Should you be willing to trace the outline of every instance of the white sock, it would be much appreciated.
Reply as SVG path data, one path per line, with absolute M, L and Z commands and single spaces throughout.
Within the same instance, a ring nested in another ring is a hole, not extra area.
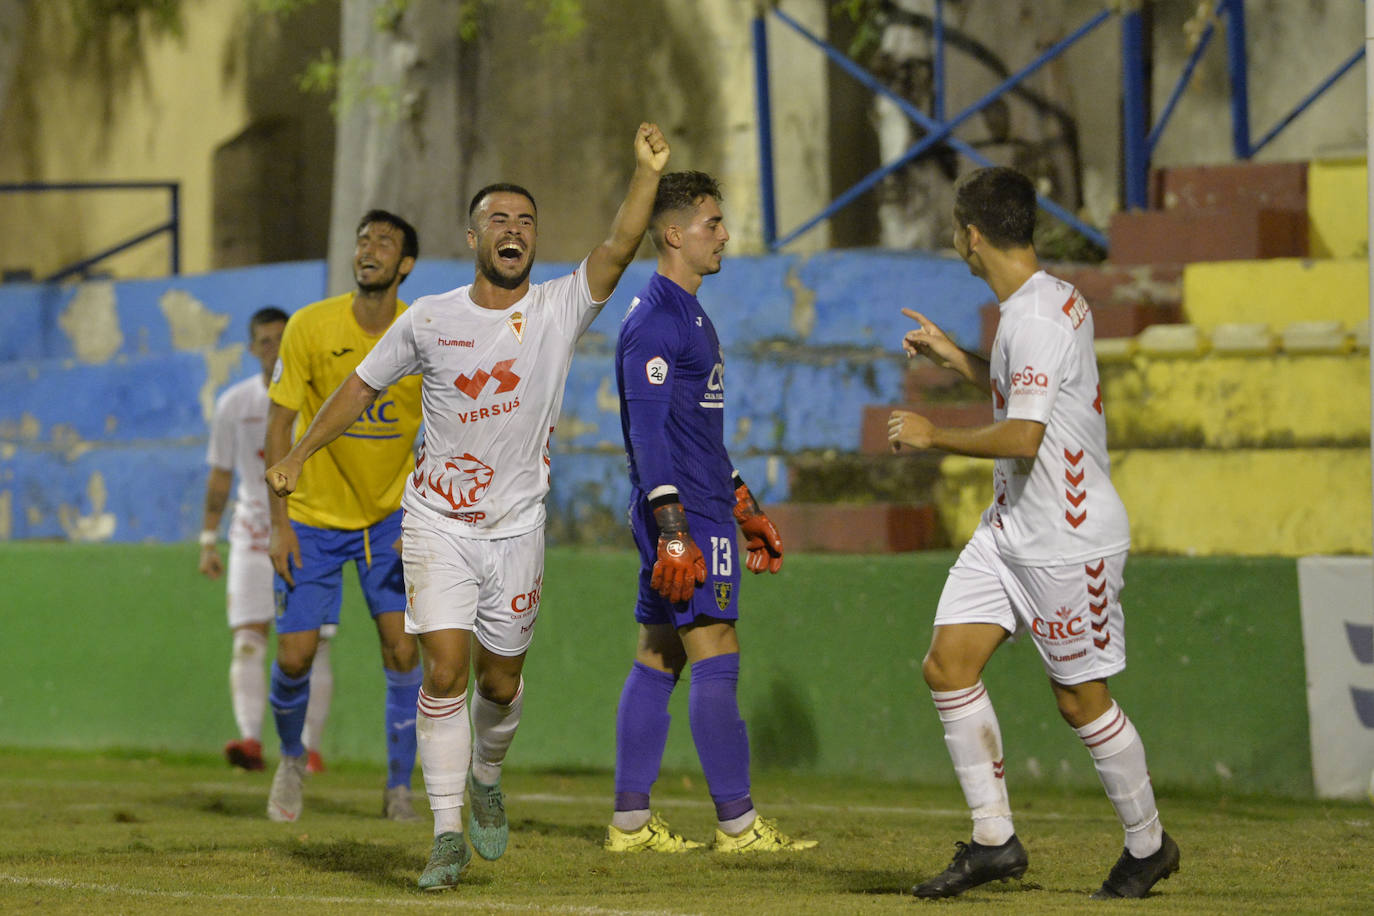
M 232 707 L 241 738 L 260 739 L 267 695 L 267 679 L 264 665 L 267 647 L 267 640 L 265 635 L 255 630 L 243 628 L 234 631 L 229 672 L 229 681 Z
M 1125 829 L 1125 848 L 1136 858 L 1145 858 L 1158 850 L 1162 842 L 1162 829 L 1148 772 L 1143 743 L 1133 724 L 1114 701 L 1108 711 L 1091 723 L 1075 730 L 1089 750 L 1103 786 Z
M 724 833 L 731 836 L 737 836 L 753 824 L 758 815 L 756 809 L 751 807 L 747 812 L 733 819 L 719 822 L 719 829 Z
M 419 756 L 428 799 L 434 818 L 434 834 L 463 831 L 461 809 L 473 743 L 465 695 L 449 698 L 434 698 L 426 694 L 422 688 L 418 695 L 416 732 Z
M 973 841 L 981 845 L 998 846 L 1008 841 L 1014 833 L 1008 794 L 1005 783 L 1002 743 L 998 721 L 986 689 L 981 680 L 972 687 L 953 691 L 932 691 L 932 698 L 943 725 L 945 740 L 958 779 L 973 819 Z
M 638 809 L 630 811 L 614 811 L 611 825 L 624 832 L 629 833 L 636 832 L 647 824 L 651 816 L 650 809 Z
M 311 670 L 310 685 L 310 694 L 302 736 L 302 741 L 309 750 L 318 750 L 321 744 L 325 725 L 330 711 L 334 683 L 330 658 L 331 641 L 322 628 Z
M 488 786 L 496 785 L 500 779 L 502 765 L 520 722 L 523 705 L 523 678 L 515 696 L 509 704 L 504 705 L 496 703 L 482 696 L 479 691 L 473 689 L 471 706 L 474 737 L 472 756 L 472 775 L 476 781 Z

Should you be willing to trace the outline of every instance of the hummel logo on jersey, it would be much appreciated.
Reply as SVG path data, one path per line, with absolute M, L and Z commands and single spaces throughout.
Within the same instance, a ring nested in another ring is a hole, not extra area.
M 494 393 L 499 394 L 511 391 L 521 380 L 520 376 L 512 372 L 510 368 L 516 360 L 514 358 L 497 363 L 489 374 L 486 370 L 478 370 L 471 378 L 460 374 L 454 382 L 455 387 L 470 398 L 476 400 L 481 394 L 488 380 L 495 379 L 500 383 Z
M 332 355 L 336 357 L 341 357 L 348 353 L 353 352 L 353 348 L 349 347 L 344 347 L 336 350 L 331 350 Z

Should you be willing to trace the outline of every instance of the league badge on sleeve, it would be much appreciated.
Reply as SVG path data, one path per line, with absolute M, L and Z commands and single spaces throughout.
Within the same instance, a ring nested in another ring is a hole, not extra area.
M 661 357 L 654 357 L 646 363 L 645 368 L 646 376 L 649 383 L 653 385 L 664 385 L 667 379 L 668 369 L 668 363 Z

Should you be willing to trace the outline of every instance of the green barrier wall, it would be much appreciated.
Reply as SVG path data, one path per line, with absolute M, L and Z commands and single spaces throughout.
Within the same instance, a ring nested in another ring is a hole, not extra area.
M 228 634 L 224 623 L 222 587 L 197 575 L 195 545 L 79 545 L 15 542 L 0 545 L 0 745 L 69 748 L 129 747 L 215 753 L 234 729 L 227 697 Z M 851 773 L 935 783 L 953 781 L 940 730 L 919 672 L 935 603 L 953 552 L 876 556 L 793 555 L 780 576 L 746 579 L 743 595 L 741 700 L 756 765 L 838 775 Z M 1125 594 L 1130 666 L 1112 688 L 1146 739 L 1153 779 L 1158 785 L 1307 796 L 1312 792 L 1296 567 L 1292 559 L 1140 558 L 1129 563 Z M 526 767 L 612 768 L 615 707 L 636 639 L 631 610 L 637 562 L 630 552 L 562 548 L 549 550 L 538 630 L 527 667 L 525 717 L 510 760 Z M 984 674 L 1002 722 L 1010 784 L 1034 782 L 1090 787 L 1096 779 L 1087 753 L 1058 715 L 1034 648 L 1024 642 L 1003 647 Z M 375 637 L 350 572 L 341 631 L 334 652 L 336 695 L 323 749 L 327 758 L 383 762 L 382 679 Z M 688 725 L 685 678 L 672 702 L 673 725 L 665 762 L 670 768 L 698 771 Z

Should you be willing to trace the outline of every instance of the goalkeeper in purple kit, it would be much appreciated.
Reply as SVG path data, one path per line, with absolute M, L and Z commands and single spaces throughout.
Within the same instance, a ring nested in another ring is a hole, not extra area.
M 727 240 L 717 182 L 703 172 L 685 171 L 661 176 L 648 230 L 658 252 L 657 272 L 632 303 L 622 323 L 616 351 L 616 372 L 631 485 L 630 524 L 641 559 L 635 617 L 639 624 L 638 647 L 618 707 L 614 814 L 603 846 L 610 852 L 679 852 L 704 845 L 674 834 L 662 818 L 650 812 L 650 791 L 658 776 L 670 724 L 668 700 L 685 667 L 690 663 L 689 719 L 694 741 L 719 820 L 711 850 L 721 852 L 798 850 L 816 846 L 816 840 L 793 840 L 757 814 L 751 798 L 748 735 L 737 704 L 740 649 L 736 631 L 740 577 L 736 524 L 746 540 L 746 566 L 755 573 L 780 571 L 783 559 L 780 537 L 731 463 L 724 445 L 723 355 L 715 329 L 695 295 L 705 276 L 718 272 Z

